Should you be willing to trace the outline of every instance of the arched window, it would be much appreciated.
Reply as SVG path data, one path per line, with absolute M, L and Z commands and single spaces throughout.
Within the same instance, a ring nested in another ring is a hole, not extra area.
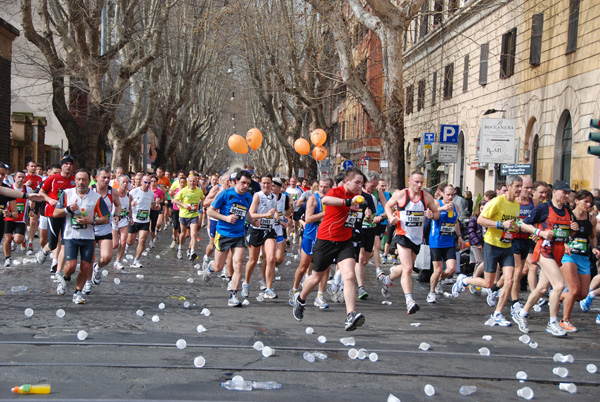
M 569 111 L 565 110 L 560 118 L 556 135 L 554 155 L 554 165 L 555 167 L 553 175 L 554 180 L 562 180 L 569 183 L 571 178 L 571 166 L 572 144 L 572 119 Z

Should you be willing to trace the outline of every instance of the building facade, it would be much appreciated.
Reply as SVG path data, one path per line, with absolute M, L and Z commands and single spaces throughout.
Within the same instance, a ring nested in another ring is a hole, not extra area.
M 11 74 L 12 48 L 13 42 L 18 35 L 19 37 L 19 31 L 5 20 L 0 17 L 0 161 L 6 163 L 10 163 L 10 155 L 11 105 Z
M 514 119 L 516 126 L 514 159 L 506 163 L 532 164 L 532 179 L 551 183 L 564 179 L 575 189 L 600 187 L 600 163 L 597 157 L 587 154 L 590 119 L 600 117 L 600 48 L 596 45 L 600 37 L 600 3 L 580 0 L 509 0 L 500 2 L 491 0 L 426 0 L 419 16 L 413 20 L 405 36 L 404 80 L 406 95 L 405 115 L 407 172 L 418 168 L 427 170 L 429 179 L 445 180 L 477 194 L 494 188 L 495 184 L 504 179 L 499 164 L 480 163 L 479 139 L 482 118 Z M 440 127 L 444 124 L 459 125 L 459 131 L 457 163 L 438 164 L 436 154 L 439 148 L 435 143 L 430 151 L 424 147 L 423 133 L 435 133 L 435 140 L 439 141 Z M 439 184 L 431 180 L 429 186 Z

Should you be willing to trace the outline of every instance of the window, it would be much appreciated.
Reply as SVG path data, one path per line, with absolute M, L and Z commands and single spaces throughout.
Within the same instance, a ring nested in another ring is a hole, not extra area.
M 437 82 L 437 71 L 435 71 L 434 73 L 433 71 L 432 90 L 432 105 L 433 107 L 436 103 Z
M 444 99 L 448 100 L 452 98 L 453 82 L 453 76 L 454 64 L 452 63 L 445 67 L 444 78 L 444 84 L 443 89 Z
M 439 26 L 442 22 L 443 14 L 442 15 L 444 1 L 442 0 L 435 0 L 434 5 L 433 26 L 434 27 L 435 27 Z
M 425 105 L 425 79 L 422 80 L 418 82 L 418 94 L 417 111 L 424 109 Z
M 537 179 L 538 156 L 539 146 L 539 138 L 537 134 L 536 134 L 534 138 L 532 148 L 533 148 L 531 160 L 532 164 L 532 180 L 535 182 Z
M 422 6 L 421 9 L 421 17 L 420 34 L 420 38 L 422 38 L 427 35 L 428 31 L 429 22 L 429 18 L 428 1 L 425 1 Z
M 570 182 L 571 170 L 571 163 L 572 141 L 572 123 L 571 118 L 569 114 L 564 124 L 562 136 L 562 148 L 561 152 L 560 173 L 560 180 L 566 181 L 568 183 Z
M 517 31 L 515 27 L 502 36 L 502 43 L 500 63 L 500 78 L 508 78 L 514 74 L 515 63 L 516 45 L 516 37 Z
M 578 24 L 579 12 L 579 6 L 580 0 L 570 0 L 569 24 L 568 29 L 568 33 L 567 46 L 566 53 L 568 54 L 575 51 L 577 48 Z
M 467 92 L 468 90 L 468 84 L 469 64 L 469 56 L 468 54 L 464 56 L 464 62 L 463 81 L 463 93 Z
M 414 92 L 414 87 L 415 86 L 411 85 L 407 87 L 406 92 L 406 105 L 405 109 L 406 111 L 406 115 L 408 115 L 412 114 L 413 110 Z
M 539 65 L 541 62 L 542 38 L 544 17 L 543 13 L 536 14 L 532 16 L 532 29 L 530 49 L 530 65 L 535 66 Z
M 480 63 L 479 80 L 480 85 L 487 85 L 488 69 L 489 46 L 489 42 L 481 45 L 480 59 Z

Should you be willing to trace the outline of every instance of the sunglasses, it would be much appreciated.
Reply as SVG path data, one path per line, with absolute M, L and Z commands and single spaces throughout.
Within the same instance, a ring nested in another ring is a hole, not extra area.
M 143 181 L 143 183 L 147 184 L 151 183 L 148 181 Z

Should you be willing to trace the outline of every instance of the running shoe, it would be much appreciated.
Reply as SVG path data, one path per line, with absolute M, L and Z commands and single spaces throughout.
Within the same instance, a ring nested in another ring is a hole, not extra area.
M 540 298 L 536 304 L 537 305 L 541 307 L 545 305 L 546 303 L 547 305 L 547 299 L 544 298 Z
M 581 309 L 583 312 L 587 312 L 590 310 L 593 299 L 588 295 L 587 297 L 582 300 L 581 300 L 579 304 Z
M 479 294 L 479 291 L 478 291 L 476 286 L 474 285 L 468 285 L 468 290 L 469 288 L 470 293 L 475 295 Z
M 436 303 L 437 299 L 437 295 L 436 292 L 429 292 L 427 296 L 426 301 L 429 303 Z
M 368 297 L 368 293 L 365 289 L 364 286 L 360 286 L 358 289 L 358 298 L 362 300 L 367 298 Z
M 334 297 L 335 297 L 335 301 L 339 303 L 345 303 L 345 300 L 344 291 L 342 287 L 339 287 L 339 288 L 335 294 Z
M 38 252 L 36 255 L 36 259 L 39 265 L 43 265 L 46 260 L 47 255 L 44 253 L 43 249 L 39 251 Z
M 318 296 L 315 298 L 314 305 L 322 310 L 326 309 L 329 307 L 326 301 L 322 295 L 320 296 Z
M 173 240 L 170 246 L 171 249 L 175 248 L 177 246 L 177 242 L 174 240 Z
M 511 316 L 512 316 L 520 311 L 523 307 L 521 303 L 517 301 L 511 307 Z
M 351 310 L 350 314 L 349 312 L 345 321 L 345 330 L 348 331 L 353 331 L 364 324 L 365 320 L 364 316 L 360 313 L 357 313 Z
M 51 268 L 50 267 L 50 272 L 56 272 L 58 267 L 58 260 L 56 259 L 52 259 Z
M 381 285 L 381 292 L 384 298 L 389 298 L 391 295 L 390 285 L 386 285 L 386 280 L 387 276 L 383 274 L 382 274 L 377 278 Z
M 399 263 L 398 259 L 394 257 L 392 261 L 393 266 L 394 265 L 398 265 Z
M 83 288 L 81 292 L 86 295 L 91 294 L 92 285 L 92 281 L 86 281 Z
M 492 326 L 492 327 L 497 325 L 502 327 L 506 327 L 511 326 L 511 322 L 505 319 L 502 314 L 497 314 L 499 315 L 492 314 L 489 319 L 485 322 L 485 325 Z
M 229 281 L 227 285 L 227 286 L 226 290 L 229 291 L 233 290 L 233 285 L 231 281 Z
M 180 247 L 177 252 L 177 257 L 178 259 L 182 259 L 183 255 L 182 250 Z
M 459 274 L 455 282 L 452 287 L 452 296 L 456 298 L 465 290 L 465 284 L 464 282 L 467 277 L 463 274 Z
M 512 320 L 517 324 L 520 331 L 526 334 L 529 333 L 529 329 L 527 319 L 527 317 L 521 316 L 518 310 L 513 313 L 512 311 L 511 314 Z
M 250 285 L 246 283 L 242 283 L 242 289 L 241 293 L 242 297 L 246 298 L 250 295 L 249 294 Z
M 242 305 L 238 299 L 236 295 L 231 295 L 229 299 L 228 300 L 228 306 L 231 307 L 241 307 Z
M 498 291 L 492 291 L 489 287 L 487 290 L 487 302 L 490 307 L 495 307 L 497 303 L 498 293 Z
M 435 289 L 435 293 L 441 296 L 444 292 L 443 286 L 440 280 L 436 286 Z
M 278 298 L 278 297 L 273 288 L 269 288 L 265 290 L 264 294 L 264 298 L 267 299 L 274 299 Z
M 72 301 L 76 304 L 84 304 L 85 302 L 85 300 L 82 295 L 81 291 L 77 291 L 73 296 Z
M 203 258 L 202 269 L 205 270 L 208 265 L 208 264 L 210 261 L 210 259 L 205 255 Z
M 4 263 L 4 267 L 10 267 L 11 265 L 11 258 L 9 257 L 7 258 L 6 258 Z
M 384 264 L 388 264 L 388 261 L 387 256 L 383 256 L 381 260 L 381 263 Z
M 294 300 L 293 314 L 294 318 L 298 321 L 302 321 L 304 312 L 305 306 L 305 304 L 302 304 L 298 301 L 300 294 L 298 291 Z
M 567 335 L 567 331 L 560 326 L 558 321 L 556 322 L 547 324 L 546 332 L 547 332 L 554 336 L 559 337 L 563 337 Z
M 296 295 L 300 292 L 299 291 L 295 292 L 291 289 L 290 288 L 289 295 L 289 305 L 293 307 L 294 307 L 295 299 Z
M 35 255 L 34 254 L 34 253 L 33 249 L 29 249 L 26 251 L 26 255 L 29 256 Z
M 211 268 L 213 260 L 206 266 L 206 268 L 203 272 L 203 278 L 205 282 L 209 282 L 211 277 Z
M 116 261 L 113 266 L 114 269 L 120 270 L 124 269 L 124 267 L 122 263 L 118 261 Z
M 57 294 L 61 296 L 62 296 L 66 293 L 67 287 L 67 283 L 63 276 L 58 274 L 57 274 L 55 278 L 56 279 L 58 284 L 57 287 Z
M 407 302 L 407 313 L 408 315 L 415 314 L 420 308 L 417 303 L 413 300 Z
M 261 290 L 265 290 L 267 289 L 265 280 L 264 279 L 260 279 L 259 284 L 259 289 Z
M 559 324 L 565 331 L 569 333 L 578 332 L 578 328 L 574 326 L 571 320 L 569 319 L 564 319 L 566 320 L 561 320 Z
M 155 245 L 154 240 L 150 240 L 149 242 L 149 246 L 150 248 L 154 248 Z
M 332 298 L 334 294 L 337 293 L 338 289 L 338 285 L 336 285 L 332 282 L 334 281 L 329 281 L 328 285 L 326 289 L 327 292 Z
M 376 279 L 379 275 L 383 274 L 383 270 L 381 268 L 377 267 L 376 270 Z
M 131 263 L 131 268 L 142 268 L 143 266 L 139 260 L 135 260 L 135 258 L 132 264 Z
M 598 314 L 596 318 L 596 324 L 599 324 L 600 326 L 600 314 Z
M 99 269 L 99 267 L 97 263 L 94 263 L 93 267 L 93 271 L 92 278 L 94 284 L 99 285 L 101 282 L 101 273 Z
M 195 251 L 192 251 L 189 257 L 190 262 L 191 261 L 195 261 L 197 259 L 197 255 Z

